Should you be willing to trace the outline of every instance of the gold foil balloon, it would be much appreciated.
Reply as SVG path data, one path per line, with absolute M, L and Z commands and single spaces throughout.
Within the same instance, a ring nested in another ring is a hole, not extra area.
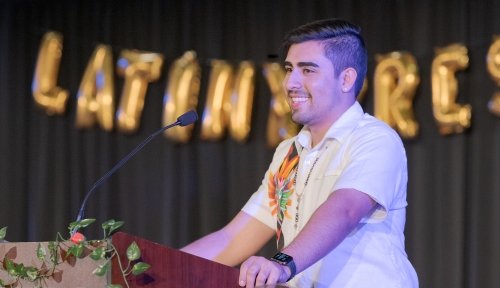
M 298 126 L 291 120 L 291 111 L 286 99 L 286 92 L 283 87 L 282 83 L 285 77 L 285 72 L 279 63 L 264 63 L 263 67 L 264 75 L 271 91 L 272 95 L 267 127 L 267 142 L 270 147 L 275 147 L 283 140 L 291 137 L 297 134 L 298 130 Z
M 487 58 L 487 68 L 490 75 L 499 87 L 500 85 L 500 36 L 495 36 L 491 45 L 488 51 Z M 496 91 L 488 104 L 488 108 L 490 112 L 497 116 L 500 116 L 500 92 Z
M 232 95 L 230 101 L 230 125 L 229 125 L 231 137 L 237 141 L 242 142 L 248 138 L 251 128 L 252 110 L 253 110 L 255 83 L 254 79 L 255 77 L 255 68 L 252 62 L 248 61 L 244 61 L 240 63 L 236 78 Z
M 251 114 L 253 106 L 254 92 L 254 81 L 255 69 L 252 63 L 248 61 L 241 62 L 236 76 L 234 78 L 232 66 L 225 61 L 215 59 L 212 63 L 212 68 L 208 88 L 207 99 L 202 118 L 201 138 L 207 140 L 216 140 L 221 139 L 224 135 L 225 129 L 229 125 L 230 134 L 233 139 L 240 142 L 246 140 L 249 134 L 251 125 Z
M 213 60 L 207 93 L 207 97 L 202 117 L 201 138 L 207 140 L 217 140 L 222 138 L 228 121 L 227 112 L 229 111 L 231 92 L 233 85 L 233 69 L 231 65 L 225 61 L 221 60 Z
M 413 107 L 413 101 L 416 89 L 419 83 L 418 67 L 415 58 L 410 54 L 406 52 L 394 52 L 384 55 L 377 55 L 376 59 L 378 63 L 375 70 L 374 79 L 375 116 L 396 129 L 403 138 L 410 139 L 415 137 L 418 133 L 419 126 L 414 116 Z
M 47 32 L 42 39 L 40 46 L 34 77 L 32 84 L 32 93 L 36 104 L 43 109 L 49 115 L 62 114 L 65 110 L 66 102 L 68 98 L 68 91 L 57 86 L 57 79 L 62 53 L 62 35 L 55 32 Z
M 189 110 L 195 109 L 198 102 L 200 84 L 201 70 L 195 51 L 186 51 L 182 57 L 178 59 L 171 65 L 169 74 L 168 83 L 164 96 L 163 124 L 166 125 L 176 122 L 178 116 Z M 180 142 L 186 142 L 190 139 L 194 125 L 190 125 L 185 127 L 175 127 L 165 131 L 166 137 L 172 140 Z
M 135 132 L 138 128 L 140 124 L 140 119 L 143 109 L 145 96 L 147 91 L 148 83 L 155 81 L 160 77 L 163 60 L 162 54 L 133 50 L 123 50 L 118 61 L 118 67 L 117 72 L 125 78 L 121 99 L 117 113 L 117 124 L 118 128 L 121 132 L 130 133 Z
M 466 47 L 460 44 L 453 44 L 443 48 L 436 49 L 436 54 L 432 63 L 431 75 L 432 93 L 433 113 L 438 126 L 439 132 L 444 135 L 455 133 L 460 133 L 470 126 L 471 113 L 471 109 L 470 105 L 461 105 L 456 103 L 458 91 L 458 84 L 455 75 L 457 70 L 462 70 L 468 67 L 469 58 L 467 54 L 468 52 Z
M 114 95 L 113 60 L 111 47 L 107 45 L 99 45 L 96 48 L 88 64 L 81 81 L 77 96 L 76 126 L 79 128 L 92 128 L 97 121 L 104 130 L 111 131 L 113 127 L 114 113 Z

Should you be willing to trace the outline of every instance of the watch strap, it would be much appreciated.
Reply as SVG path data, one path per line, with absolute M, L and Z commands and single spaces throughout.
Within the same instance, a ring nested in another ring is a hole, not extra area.
M 291 280 L 296 274 L 296 266 L 292 256 L 286 254 L 281 252 L 279 252 L 269 259 L 281 265 L 288 266 L 291 272 L 290 277 L 285 281 L 287 282 Z

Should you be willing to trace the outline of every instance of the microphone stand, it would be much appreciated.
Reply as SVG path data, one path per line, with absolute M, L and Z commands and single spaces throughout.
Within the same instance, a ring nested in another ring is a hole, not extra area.
M 188 112 L 180 116 L 175 123 L 170 124 L 160 129 L 152 134 L 148 137 L 124 157 L 116 164 L 103 176 L 97 181 L 87 193 L 80 207 L 78 214 L 76 218 L 76 222 L 81 221 L 84 216 L 84 212 L 87 202 L 89 198 L 98 187 L 108 178 L 112 175 L 119 169 L 147 144 L 154 138 L 161 133 L 168 129 L 178 125 L 183 126 L 189 125 L 196 121 L 198 116 L 195 111 L 188 111 Z M 76 228 L 69 234 L 73 235 L 76 231 Z

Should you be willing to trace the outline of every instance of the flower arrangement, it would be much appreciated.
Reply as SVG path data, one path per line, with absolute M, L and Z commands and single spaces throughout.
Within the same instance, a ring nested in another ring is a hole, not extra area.
M 102 223 L 103 234 L 103 238 L 99 240 L 86 240 L 85 236 L 78 231 L 86 227 L 95 222 L 95 219 L 84 219 L 82 220 L 73 222 L 68 226 L 70 238 L 65 238 L 59 233 L 57 233 L 56 240 L 51 242 L 45 247 L 39 243 L 35 251 L 36 257 L 42 264 L 27 266 L 22 263 L 17 263 L 11 258 L 6 255 L 3 259 L 0 259 L 0 270 L 5 270 L 10 279 L 0 279 L 0 287 L 17 287 L 21 280 L 31 282 L 37 287 L 45 287 L 44 284 L 47 279 L 51 278 L 57 281 L 61 279 L 62 271 L 57 267 L 65 262 L 73 263 L 82 258 L 89 257 L 97 263 L 95 268 L 92 273 L 98 276 L 103 276 L 107 274 L 110 268 L 112 259 L 116 256 L 125 285 L 129 287 L 126 277 L 131 274 L 138 275 L 144 272 L 150 268 L 149 264 L 144 262 L 140 262 L 141 252 L 136 242 L 132 242 L 128 247 L 126 251 L 128 262 L 126 267 L 118 256 L 118 252 L 110 240 L 111 235 L 119 229 L 124 223 L 123 221 L 116 221 L 112 219 Z M 7 227 L 0 228 L 0 241 L 5 238 L 7 231 Z M 105 288 L 118 288 L 123 286 L 117 284 L 108 284 Z

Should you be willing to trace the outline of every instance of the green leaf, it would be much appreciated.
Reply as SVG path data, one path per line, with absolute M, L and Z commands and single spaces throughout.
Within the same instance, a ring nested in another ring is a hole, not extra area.
M 110 219 L 106 221 L 101 224 L 101 227 L 104 229 L 109 229 L 113 224 L 113 223 L 117 222 L 114 219 Z
M 108 288 L 122 288 L 122 285 L 118 284 L 109 284 L 105 287 Z
M 48 247 L 49 251 L 56 251 L 57 249 L 58 243 L 54 241 L 50 241 L 49 243 L 48 241 Z
M 78 230 L 74 228 L 78 227 L 77 226 L 79 222 L 78 222 L 74 221 L 76 222 L 71 222 L 68 227 L 68 229 L 71 233 L 73 230 Z
M 69 231 L 76 231 L 86 227 L 93 223 L 97 219 L 93 219 L 91 218 L 89 219 L 85 219 L 78 221 L 71 222 L 68 227 Z
M 97 220 L 95 219 L 90 218 L 88 219 L 84 219 L 80 221 L 79 221 L 81 229 L 82 228 L 84 228 L 88 226 Z
M 3 240 L 5 238 L 7 230 L 7 226 L 0 229 L 0 240 Z
M 139 248 L 136 242 L 134 241 L 135 242 L 131 243 L 127 249 L 126 254 L 129 261 L 133 261 L 139 259 L 141 255 L 140 249 Z
M 117 221 L 113 219 L 110 219 L 106 221 L 101 225 L 103 229 L 109 229 L 114 226 L 117 222 Z M 121 222 L 123 221 L 118 221 Z
M 39 272 L 37 268 L 33 267 L 27 267 L 25 270 L 25 274 L 27 278 L 31 281 L 33 281 L 37 279 L 39 274 Z
M 17 264 L 12 261 L 12 260 L 5 258 L 4 260 L 4 264 L 9 275 L 10 275 L 17 278 L 17 277 L 31 281 L 33 281 L 37 279 L 39 274 L 39 270 L 36 268 L 31 266 L 25 267 L 23 263 Z
M 108 235 L 110 235 L 115 231 L 122 227 L 124 225 L 124 221 L 116 221 L 112 227 L 111 227 L 109 232 Z
M 103 247 L 97 247 L 90 255 L 91 259 L 96 260 L 104 259 L 106 251 L 105 250 Z
M 56 265 L 59 259 L 58 248 L 58 243 L 54 241 L 50 241 L 48 244 L 48 246 L 50 258 L 51 263 L 53 263 L 53 265 Z
M 38 243 L 37 249 L 36 252 L 37 257 L 40 261 L 44 261 L 45 259 L 46 253 L 45 248 L 40 244 L 42 243 Z
M 123 226 L 124 222 L 122 221 L 115 221 L 114 219 L 110 219 L 102 224 L 102 227 L 106 232 L 107 230 L 106 237 L 111 235 L 111 234 L 122 226 Z
M 83 254 L 84 248 L 83 244 L 77 244 L 79 245 L 74 245 L 69 248 L 67 252 L 69 253 L 67 254 L 73 255 L 78 258 L 81 258 L 82 254 Z
M 134 275 L 138 275 L 144 272 L 150 268 L 150 265 L 147 263 L 143 262 L 139 262 L 134 265 L 132 269 L 132 274 Z
M 4 264 L 6 271 L 7 269 L 8 274 L 14 277 L 18 276 L 16 264 L 11 260 L 7 258 L 4 258 Z
M 95 275 L 99 276 L 103 276 L 107 273 L 109 265 L 109 262 L 105 263 L 107 264 L 99 265 L 92 273 Z

